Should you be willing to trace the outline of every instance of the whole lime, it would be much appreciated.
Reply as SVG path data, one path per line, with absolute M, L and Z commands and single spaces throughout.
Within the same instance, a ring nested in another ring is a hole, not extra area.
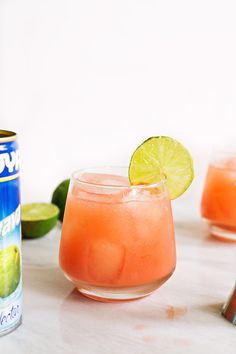
M 51 201 L 53 204 L 57 205 L 60 211 L 59 215 L 59 219 L 62 223 L 63 220 L 65 207 L 66 201 L 67 196 L 69 187 L 70 180 L 69 179 L 65 179 L 67 180 L 62 181 L 56 188 L 53 193 Z

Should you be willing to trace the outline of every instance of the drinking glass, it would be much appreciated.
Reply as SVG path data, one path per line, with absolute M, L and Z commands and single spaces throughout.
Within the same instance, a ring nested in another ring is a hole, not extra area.
M 226 241 L 236 241 L 236 152 L 214 151 L 211 161 L 209 165 L 204 188 L 201 205 L 201 213 L 203 218 L 209 223 L 210 233 L 216 237 Z
M 113 167 L 79 170 L 72 175 L 66 205 L 62 229 L 62 234 L 60 246 L 60 266 L 66 277 L 75 285 L 79 292 L 88 297 L 101 301 L 109 301 L 130 300 L 146 296 L 162 285 L 171 275 L 175 269 L 176 261 L 175 239 L 171 206 L 165 180 L 151 185 L 144 185 L 130 186 L 127 176 L 127 168 Z

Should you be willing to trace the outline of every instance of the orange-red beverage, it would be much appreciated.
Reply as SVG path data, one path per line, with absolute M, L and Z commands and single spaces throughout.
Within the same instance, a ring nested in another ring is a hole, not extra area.
M 236 157 L 230 157 L 226 158 L 223 158 L 212 163 L 209 166 L 204 189 L 201 206 L 201 212 L 203 217 L 209 222 L 211 233 L 215 236 L 225 240 L 236 240 Z
M 63 224 L 60 251 L 60 264 L 64 273 L 75 285 L 81 293 L 99 300 L 124 300 L 138 298 L 149 294 L 157 288 L 170 277 L 174 270 L 176 262 L 175 243 L 172 215 L 170 202 L 164 181 L 154 185 L 130 187 L 127 177 L 122 177 L 121 169 L 106 169 L 103 173 L 85 172 L 78 172 L 73 175 L 67 200 Z

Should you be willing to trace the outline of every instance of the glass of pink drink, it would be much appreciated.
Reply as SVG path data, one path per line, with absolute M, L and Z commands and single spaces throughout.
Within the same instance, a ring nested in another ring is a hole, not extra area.
M 104 168 L 102 169 L 93 169 L 75 172 L 72 176 L 68 195 L 63 223 L 60 250 L 60 265 L 67 278 L 72 281 L 78 290 L 84 295 L 100 301 L 115 301 L 136 299 L 150 294 L 167 280 L 174 271 L 176 263 L 176 257 L 174 231 L 170 200 L 165 185 L 165 180 L 151 185 L 130 186 L 127 176 L 127 169 L 117 168 Z
M 206 178 L 201 205 L 201 211 L 202 217 L 208 221 L 210 229 L 212 235 L 226 241 L 236 241 L 236 153 L 217 152 L 209 166 Z

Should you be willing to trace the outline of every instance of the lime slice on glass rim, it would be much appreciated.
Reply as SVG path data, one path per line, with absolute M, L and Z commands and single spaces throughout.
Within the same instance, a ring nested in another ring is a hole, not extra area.
M 59 209 L 56 205 L 47 203 L 33 203 L 29 204 L 22 205 L 21 210 L 21 214 L 22 236 L 25 238 L 37 238 L 43 236 L 53 229 L 57 222 L 59 214 Z
M 150 184 L 156 183 L 160 181 L 164 178 L 166 178 L 166 183 L 169 193 L 171 199 L 175 199 L 184 193 L 188 188 L 192 182 L 194 175 L 193 161 L 191 156 L 187 149 L 179 142 L 171 137 L 163 136 L 155 136 L 157 137 L 152 137 L 146 140 L 136 149 L 131 158 L 129 169 L 129 177 L 131 185 Z

